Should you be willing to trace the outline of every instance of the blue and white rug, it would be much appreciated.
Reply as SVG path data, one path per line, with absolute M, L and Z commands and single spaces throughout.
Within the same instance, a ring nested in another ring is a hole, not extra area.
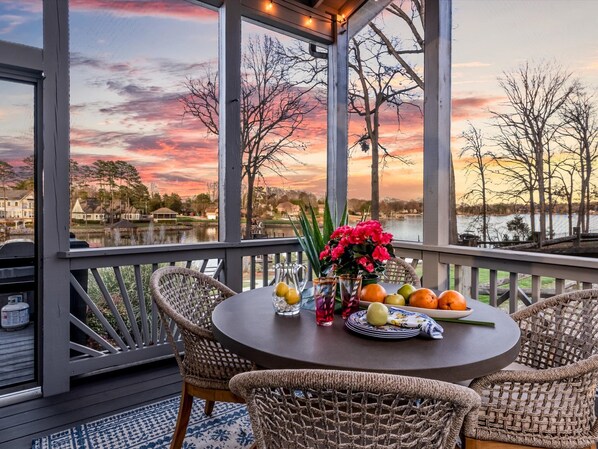
M 172 438 L 178 412 L 179 398 L 177 397 L 78 426 L 33 441 L 32 449 L 168 449 Z M 184 443 L 182 449 L 237 449 L 249 447 L 254 441 L 246 406 L 239 404 L 217 402 L 211 417 L 206 417 L 203 411 L 204 404 L 203 400 L 195 399 L 191 416 Z

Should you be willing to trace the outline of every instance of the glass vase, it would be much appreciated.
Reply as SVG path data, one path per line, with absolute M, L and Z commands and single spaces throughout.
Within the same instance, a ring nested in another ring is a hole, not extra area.
M 363 275 L 362 280 L 362 286 L 368 285 L 371 284 L 375 284 L 379 283 L 379 276 L 376 274 L 366 274 L 368 275 Z
M 361 276 L 354 277 L 347 275 L 341 275 L 339 278 L 340 289 L 342 305 L 341 310 L 341 317 L 346 320 L 350 315 L 359 309 L 359 303 L 361 294 L 362 278 Z

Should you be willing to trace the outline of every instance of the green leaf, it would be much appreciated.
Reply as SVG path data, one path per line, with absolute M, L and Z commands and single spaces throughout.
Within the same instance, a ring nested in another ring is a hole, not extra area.
M 324 239 L 320 230 L 314 208 L 310 204 L 311 221 L 312 219 L 313 238 L 316 245 L 316 249 L 320 252 L 324 249 L 324 247 L 327 242 L 327 239 L 324 243 Z
M 348 224 L 348 206 L 346 203 L 339 223 L 339 226 L 343 226 Z
M 288 214 L 287 215 L 300 244 L 302 248 L 309 260 L 314 270 L 318 276 L 323 275 L 322 271 L 325 267 L 320 263 L 319 256 L 330 239 L 330 236 L 339 225 L 345 225 L 348 221 L 348 210 L 346 204 L 340 222 L 336 224 L 334 218 L 339 217 L 331 215 L 330 206 L 326 198 L 323 221 L 323 229 L 321 230 L 317 219 L 316 212 L 313 206 L 309 204 L 308 208 L 301 207 L 299 215 L 299 225 L 293 222 Z
M 334 230 L 334 225 L 331 214 L 328 200 L 326 197 L 325 204 L 324 212 L 323 227 L 323 236 L 326 241 L 330 240 L 331 235 Z

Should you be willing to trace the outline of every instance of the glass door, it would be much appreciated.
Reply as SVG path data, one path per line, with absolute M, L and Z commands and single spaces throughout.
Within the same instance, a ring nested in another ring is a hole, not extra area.
M 37 271 L 36 266 L 36 178 L 35 174 L 36 148 L 36 84 L 3 77 L 0 73 L 0 319 L 0 395 L 36 386 L 38 382 L 37 367 L 37 325 L 40 314 L 36 288 Z

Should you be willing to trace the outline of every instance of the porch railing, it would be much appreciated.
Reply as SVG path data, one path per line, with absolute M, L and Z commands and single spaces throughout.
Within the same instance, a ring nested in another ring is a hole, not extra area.
M 171 356 L 171 350 L 166 340 L 166 324 L 161 321 L 148 291 L 148 282 L 152 272 L 162 266 L 173 265 L 192 267 L 222 280 L 240 290 L 257 288 L 272 283 L 274 263 L 286 260 L 306 262 L 296 239 L 264 239 L 243 242 L 237 245 L 216 242 L 196 245 L 154 246 L 72 250 L 65 256 L 70 260 L 71 276 L 71 302 L 70 375 L 74 376 L 104 370 L 115 369 L 128 365 Z M 598 260 L 531 253 L 452 246 L 434 247 L 408 242 L 394 242 L 397 256 L 409 259 L 419 270 L 429 260 L 444 265 L 452 287 L 468 295 L 510 312 L 526 306 L 544 297 L 560 293 L 566 290 L 588 288 L 598 283 Z
M 516 251 L 474 248 L 457 246 L 436 247 L 407 242 L 394 242 L 395 251 L 399 257 L 412 259 L 418 267 L 427 260 L 433 260 L 446 265 L 451 287 L 473 298 L 483 300 L 496 307 L 500 307 L 511 313 L 522 307 L 528 306 L 543 297 L 548 297 L 567 291 L 590 288 L 598 283 L 598 260 L 576 257 Z
M 75 376 L 170 356 L 172 352 L 166 340 L 166 326 L 172 323 L 162 323 L 149 291 L 149 279 L 152 273 L 160 267 L 168 265 L 186 266 L 209 274 L 230 284 L 235 284 L 246 290 L 272 283 L 274 264 L 286 260 L 303 262 L 303 255 L 296 239 L 266 239 L 257 241 L 250 241 L 234 246 L 222 243 L 209 243 L 198 245 L 188 245 L 112 248 L 72 250 L 67 256 L 70 261 L 71 276 L 70 351 L 70 375 Z M 227 270 L 227 261 L 229 266 L 241 266 L 241 271 Z

